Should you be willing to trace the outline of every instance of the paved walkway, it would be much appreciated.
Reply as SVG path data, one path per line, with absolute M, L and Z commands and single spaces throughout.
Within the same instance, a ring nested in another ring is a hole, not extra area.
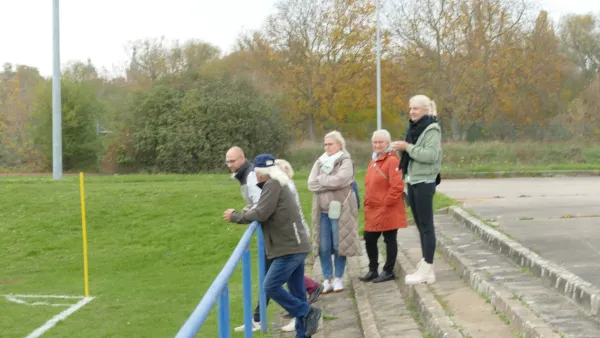
M 345 290 L 343 292 L 321 295 L 321 298 L 313 305 L 321 309 L 323 313 L 319 329 L 313 338 L 363 338 L 362 332 L 351 285 L 346 274 L 344 281 Z M 279 319 L 273 327 L 274 337 L 295 337 L 295 332 L 281 332 L 280 327 L 289 323 L 290 319 Z M 307 266 L 306 274 L 313 276 L 314 281 L 322 282 L 321 270 L 318 258 L 312 268 Z
M 398 337 L 415 338 L 422 338 L 424 335 L 415 319 L 416 313 L 405 302 L 396 283 L 390 282 L 377 284 L 360 282 L 357 278 L 368 271 L 368 260 L 364 248 L 364 243 L 361 243 L 362 253 L 360 257 L 348 258 L 344 282 L 345 291 L 323 295 L 315 305 L 323 310 L 322 322 L 319 331 L 312 337 L 319 338 L 392 338 Z M 294 333 L 281 332 L 280 327 L 290 321 L 278 319 L 273 327 L 274 337 L 294 337 Z M 316 281 L 322 282 L 320 263 L 317 259 L 311 272 L 308 268 L 306 273 L 312 275 Z M 381 267 L 383 265 L 383 259 L 380 254 Z
M 367 273 L 369 261 L 365 251 L 364 242 L 361 242 L 362 256 L 350 259 L 350 270 L 351 278 L 356 294 L 356 298 L 363 327 L 365 333 L 365 337 L 372 338 L 390 338 L 401 337 L 412 338 L 423 337 L 423 334 L 415 318 L 418 316 L 415 309 L 408 306 L 398 287 L 397 283 L 392 281 L 381 283 L 365 283 L 360 281 L 358 277 Z M 384 258 L 380 250 L 379 259 L 380 267 L 384 266 Z

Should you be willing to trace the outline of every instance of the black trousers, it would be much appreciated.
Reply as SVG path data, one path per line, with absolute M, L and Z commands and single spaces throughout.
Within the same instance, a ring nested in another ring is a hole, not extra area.
M 434 258 L 436 243 L 433 214 L 433 199 L 436 188 L 436 183 L 419 183 L 412 185 L 408 184 L 408 201 L 410 205 L 414 219 L 419 231 L 423 257 L 427 263 L 432 264 Z
M 253 316 L 253 320 L 256 322 L 260 322 L 260 301 L 258 301 L 258 303 L 255 309 Z M 266 255 L 265 257 L 265 276 L 271 266 L 272 260 L 267 259 Z M 269 301 L 270 303 L 270 299 L 267 295 L 266 300 L 266 305 L 268 308 Z
M 364 237 L 366 249 L 369 260 L 369 267 L 370 271 L 378 271 L 378 248 L 377 244 L 379 237 L 383 234 L 385 245 L 386 243 L 386 261 L 383 270 L 390 273 L 393 272 L 397 256 L 397 235 L 398 229 L 381 232 L 364 232 Z

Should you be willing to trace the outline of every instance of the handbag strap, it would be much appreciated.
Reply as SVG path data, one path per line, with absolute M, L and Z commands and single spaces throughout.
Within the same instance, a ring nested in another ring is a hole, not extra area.
M 377 166 L 375 162 L 373 166 L 373 167 L 378 170 L 379 173 L 385 178 L 388 183 L 390 182 L 390 181 L 387 175 L 378 167 Z

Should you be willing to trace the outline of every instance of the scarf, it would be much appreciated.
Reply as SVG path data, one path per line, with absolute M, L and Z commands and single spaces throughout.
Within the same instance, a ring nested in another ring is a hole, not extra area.
M 431 115 L 426 115 L 422 117 L 422 118 L 415 122 L 409 119 L 409 126 L 406 133 L 405 141 L 410 144 L 415 144 L 418 139 L 426 128 L 430 125 L 437 122 L 436 117 Z M 407 175 L 409 162 L 412 160 L 409 155 L 407 151 L 403 151 L 400 162 L 399 167 L 402 171 L 403 175 Z M 439 173 L 435 180 L 438 185 L 441 179 Z
M 329 175 L 333 170 L 336 159 L 337 160 L 344 154 L 341 150 L 337 152 L 337 153 L 330 156 L 325 153 L 319 158 L 319 162 L 321 163 L 321 170 L 327 175 Z
M 380 157 L 387 153 L 391 152 L 394 150 L 390 147 L 387 148 L 380 154 L 378 156 L 376 152 L 373 152 L 372 157 L 373 160 L 375 161 Z

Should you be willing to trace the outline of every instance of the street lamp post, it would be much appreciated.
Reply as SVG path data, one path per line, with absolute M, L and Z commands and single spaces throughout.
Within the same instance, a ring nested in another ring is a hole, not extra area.
M 53 0 L 53 66 L 52 89 L 52 112 L 53 158 L 53 179 L 58 180 L 62 179 L 62 130 L 61 125 L 62 121 L 61 112 L 61 101 L 60 56 L 60 41 L 59 18 L 59 0 Z
M 381 52 L 380 29 L 380 25 L 379 12 L 380 0 L 376 0 L 376 24 L 377 46 L 377 80 L 376 78 L 377 84 L 377 128 L 378 130 L 382 128 L 382 123 L 381 102 L 381 74 L 380 57 Z

